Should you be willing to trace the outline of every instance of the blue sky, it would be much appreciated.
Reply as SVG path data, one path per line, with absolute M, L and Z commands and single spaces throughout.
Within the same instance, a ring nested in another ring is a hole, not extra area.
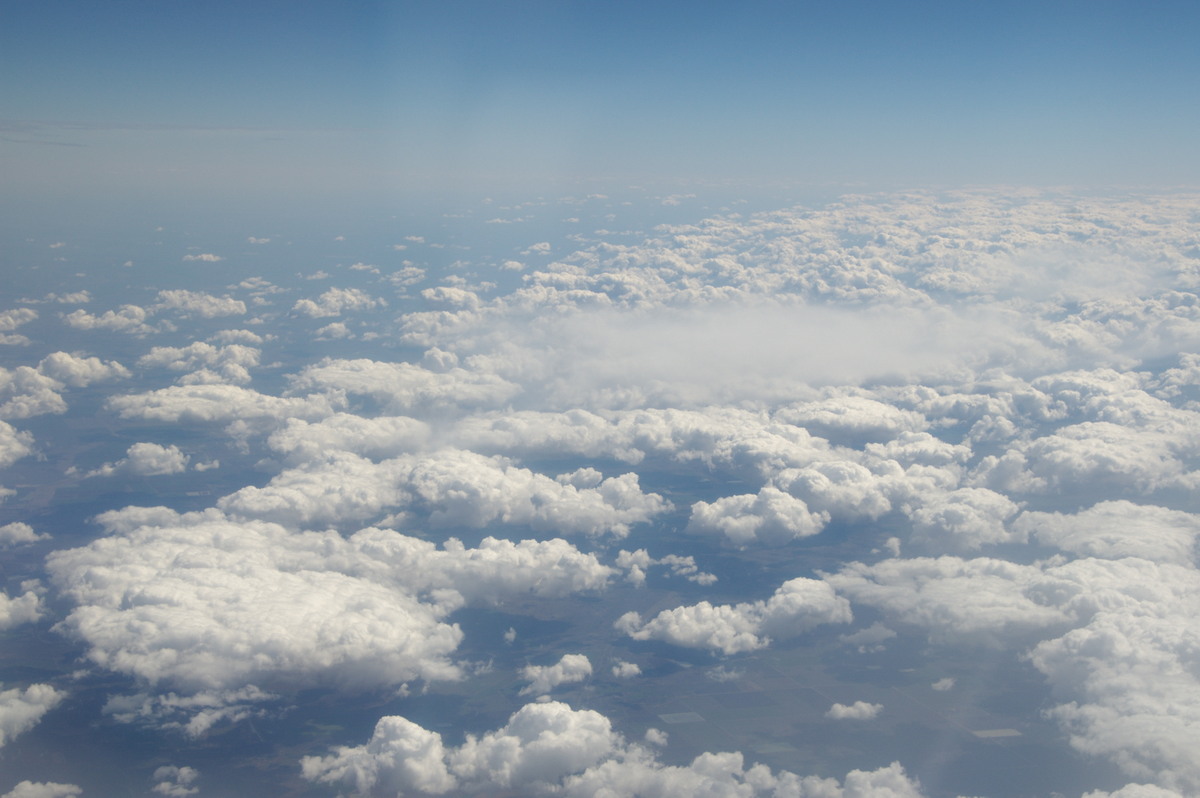
M 899 2 L 687 4 L 673 2 L 189 3 L 167 2 L 6 2 L 0 31 L 0 163 L 14 191 L 87 194 L 99 191 L 238 193 L 338 192 L 557 182 L 581 179 L 782 181 L 874 187 L 964 183 L 1189 184 L 1200 175 L 1193 139 L 1200 118 L 1200 56 L 1195 46 L 1200 10 L 1194 3 Z

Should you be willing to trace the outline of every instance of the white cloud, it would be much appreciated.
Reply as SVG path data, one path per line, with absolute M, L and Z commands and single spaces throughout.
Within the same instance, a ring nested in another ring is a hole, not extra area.
M 493 523 L 527 525 L 534 530 L 562 534 L 611 535 L 624 538 L 632 524 L 645 523 L 671 506 L 657 494 L 642 493 L 635 473 L 629 473 L 580 487 L 517 467 L 504 458 L 483 456 L 461 450 L 444 450 L 426 455 L 407 455 L 375 463 L 345 452 L 337 452 L 280 473 L 262 488 L 247 487 L 220 500 L 219 506 L 232 513 L 292 524 L 372 520 L 385 510 L 419 512 L 434 526 L 464 526 L 480 528 Z
M 1025 512 L 1013 522 L 1014 528 L 1043 544 L 1081 555 L 1108 558 L 1137 557 L 1183 565 L 1194 563 L 1196 541 L 1200 533 L 1200 518 L 1193 514 L 1151 505 L 1139 505 L 1121 500 L 1102 502 L 1073 514 L 1042 512 Z
M 6 422 L 0 420 L 0 468 L 8 467 L 18 460 L 32 453 L 34 439 L 30 433 L 17 430 Z
M 648 748 L 629 744 L 613 730 L 608 719 L 593 710 L 576 710 L 554 701 L 524 705 L 502 728 L 479 736 L 469 735 L 461 747 L 447 748 L 440 735 L 399 716 L 382 717 L 366 745 L 341 747 L 326 757 L 305 757 L 301 763 L 303 777 L 313 782 L 345 785 L 364 795 L 397 795 L 413 790 L 436 794 L 469 794 L 504 789 L 527 793 L 558 793 L 579 798 L 601 795 L 628 798 L 690 798 L 697 795 L 762 796 L 797 796 L 801 798 L 861 798 L 865 796 L 920 797 L 919 786 L 896 763 L 872 772 L 852 771 L 841 785 L 836 779 L 805 777 L 756 765 L 747 768 L 741 753 L 704 753 L 685 766 L 664 766 Z M 666 736 L 658 733 L 652 743 L 660 745 Z
M 182 260 L 186 262 L 194 262 L 211 263 L 223 261 L 225 257 L 210 253 L 201 253 L 197 254 L 191 254 L 183 256 Z
M 0 312 L 0 332 L 11 332 L 19 327 L 32 321 L 39 317 L 36 310 L 24 307 L 7 310 Z
M 325 318 L 338 316 L 347 311 L 369 310 L 386 306 L 386 301 L 374 298 L 362 290 L 353 288 L 331 288 L 320 295 L 317 300 L 303 299 L 297 301 L 293 307 L 294 312 L 314 318 Z
M 133 676 L 153 694 L 113 705 L 114 716 L 172 724 L 196 735 L 221 718 L 245 716 L 267 693 L 321 685 L 350 689 L 394 687 L 415 679 L 460 679 L 463 671 L 450 659 L 463 633 L 444 616 L 467 603 L 493 603 L 517 596 L 555 597 L 604 588 L 612 570 L 561 540 L 512 542 L 488 538 L 472 550 L 451 539 L 442 547 L 388 530 L 366 529 L 346 539 L 333 532 L 292 533 L 270 523 L 229 521 L 216 511 L 179 515 L 165 508 L 132 508 L 99 516 L 111 533 L 81 548 L 55 551 L 46 562 L 59 591 L 75 605 L 62 622 L 62 630 L 84 643 L 93 664 Z
M 41 374 L 71 387 L 85 387 L 93 383 L 115 379 L 123 379 L 131 376 L 130 371 L 116 361 L 102 361 L 98 358 L 77 356 L 64 352 L 55 352 L 43 358 L 39 363 L 37 369 Z
M 518 693 L 524 695 L 532 694 L 542 695 L 550 692 L 560 685 L 581 682 L 590 677 L 594 671 L 588 658 L 581 654 L 564 654 L 557 664 L 546 666 L 528 665 L 521 670 L 521 678 L 530 683 Z
M 193 316 L 206 319 L 234 315 L 244 315 L 246 311 L 245 303 L 227 296 L 219 297 L 206 293 L 182 289 L 160 290 L 157 295 L 157 302 L 153 307 L 153 311 L 172 310 L 185 317 Z
M 123 475 L 134 476 L 156 476 L 182 473 L 186 470 L 190 458 L 174 445 L 165 446 L 148 442 L 140 442 L 132 445 L 127 449 L 126 457 L 114 463 L 107 463 L 87 473 L 86 477 Z
M 617 660 L 611 669 L 612 674 L 615 678 L 622 679 L 626 679 L 635 677 L 642 674 L 640 666 L 635 663 Z
M 170 765 L 157 768 L 152 776 L 156 784 L 151 790 L 156 793 L 174 798 L 195 794 L 199 792 L 199 788 L 192 786 L 198 779 L 199 773 L 196 769 L 186 766 L 181 767 Z
M 240 344 L 217 346 L 203 342 L 194 342 L 185 347 L 155 347 L 137 361 L 140 368 L 163 368 L 178 372 L 195 372 L 202 369 L 216 371 L 220 376 L 219 381 L 243 384 L 251 380 L 250 369 L 258 367 L 261 351 L 256 348 Z M 180 382 L 186 384 L 196 381 L 188 378 L 196 375 L 188 374 Z M 213 380 L 200 380 L 207 383 Z
M 869 720 L 877 717 L 883 708 L 883 704 L 876 704 L 863 701 L 857 701 L 850 705 L 845 705 L 838 703 L 833 704 L 826 713 L 826 717 L 837 720 Z
M 707 601 L 663 611 L 645 623 L 635 611 L 625 614 L 615 624 L 617 629 L 638 640 L 660 639 L 678 646 L 714 649 L 728 655 L 762 648 L 770 644 L 772 638 L 788 638 L 824 623 L 846 623 L 852 620 L 849 602 L 835 595 L 828 585 L 816 580 L 797 578 L 784 583 L 768 600 L 732 605 L 713 605 Z
M 720 499 L 712 503 L 701 501 L 693 505 L 688 525 L 689 531 L 721 535 L 730 545 L 743 546 L 753 543 L 778 544 L 819 533 L 829 520 L 829 513 L 812 513 L 804 501 L 772 486 L 765 486 L 756 494 L 733 496 Z
M 132 334 L 140 337 L 155 332 L 155 328 L 145 322 L 151 313 L 138 305 L 126 304 L 115 311 L 109 310 L 99 315 L 90 314 L 80 308 L 62 316 L 64 323 L 77 330 L 104 330 Z
M 3 798 L 74 798 L 82 794 L 82 789 L 77 785 L 52 782 L 33 782 L 26 780 L 19 783 L 10 791 L 4 794 Z
M 45 610 L 42 596 L 44 591 L 38 580 L 28 580 L 21 583 L 20 588 L 23 592 L 14 598 L 10 598 L 6 593 L 0 592 L 0 631 L 25 623 L 30 623 L 38 620 L 43 616 Z
M 10 742 L 16 737 L 35 726 L 47 712 L 57 706 L 65 698 L 65 694 L 46 684 L 34 684 L 24 689 L 16 688 L 0 691 L 0 747 Z
M 49 539 L 49 535 L 36 533 L 30 525 L 22 522 L 13 522 L 0 527 L 0 548 L 9 547 Z

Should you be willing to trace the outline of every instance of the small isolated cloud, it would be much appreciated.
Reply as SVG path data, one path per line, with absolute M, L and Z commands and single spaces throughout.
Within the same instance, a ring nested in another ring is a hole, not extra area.
M 227 296 L 221 297 L 206 293 L 181 289 L 159 291 L 157 297 L 158 301 L 153 310 L 173 310 L 184 316 L 194 316 L 202 318 L 211 318 L 234 315 L 243 315 L 247 312 L 245 303 Z
M 320 295 L 316 300 L 304 299 L 297 301 L 293 307 L 294 312 L 314 318 L 327 318 L 341 315 L 345 311 L 368 310 L 386 306 L 385 300 L 374 298 L 360 289 L 351 288 L 347 289 L 331 288 Z
M 0 747 L 36 725 L 47 712 L 55 707 L 65 698 L 65 694 L 46 684 L 34 684 L 24 689 L 16 688 L 0 692 Z
M 86 477 L 127 475 L 132 476 L 151 476 L 177 474 L 186 471 L 189 458 L 176 445 L 164 446 L 147 442 L 138 442 L 128 448 L 126 457 L 114 463 L 109 463 L 87 473 Z
M 153 792 L 173 798 L 180 798 L 198 793 L 200 788 L 192 786 L 199 777 L 199 773 L 196 769 L 186 766 L 180 767 L 172 765 L 157 768 L 153 775 L 153 779 L 156 783 L 153 788 Z
M 192 254 L 183 256 L 182 260 L 185 262 L 202 262 L 209 263 L 223 261 L 225 257 L 210 253 L 202 253 L 198 254 Z
M 19 327 L 32 321 L 38 317 L 37 311 L 31 308 L 18 308 L 0 312 L 0 333 L 11 332 Z
M 943 692 L 953 689 L 956 683 L 955 677 L 945 677 L 931 684 L 931 688 L 936 691 Z
M 845 705 L 838 703 L 833 704 L 829 710 L 825 713 L 825 717 L 838 720 L 869 720 L 874 718 L 883 710 L 883 705 L 870 703 L 862 701 L 857 701 L 851 705 Z
M 255 244 L 263 244 L 270 243 L 272 239 L 268 237 L 257 237 L 251 236 L 247 238 L 248 243 Z
M 706 601 L 663 611 L 645 623 L 636 611 L 625 614 L 613 626 L 637 640 L 659 639 L 683 647 L 712 649 L 728 655 L 762 648 L 769 645 L 772 638 L 789 638 L 823 623 L 846 623 L 852 620 L 849 601 L 839 596 L 824 582 L 798 577 L 785 583 L 768 600 L 732 605 L 714 605 Z
M 871 653 L 881 651 L 885 648 L 884 642 L 897 636 L 896 632 L 877 622 L 868 627 L 839 637 L 839 642 L 856 647 L 859 653 Z
M 612 673 L 614 677 L 621 679 L 636 677 L 641 674 L 641 667 L 634 663 L 617 660 L 612 667 Z
M 36 533 L 30 525 L 22 522 L 13 522 L 0 527 L 0 548 L 4 548 L 49 539 L 49 535 Z
M 526 666 L 521 672 L 522 679 L 531 682 L 518 693 L 522 695 L 534 694 L 539 695 L 547 694 L 560 685 L 581 682 L 592 675 L 592 666 L 588 658 L 581 654 L 565 654 L 557 664 L 549 666 Z
M 12 790 L 0 797 L 1 798 L 73 798 L 82 794 L 82 790 L 78 785 L 49 782 L 33 782 L 26 780 L 17 784 Z

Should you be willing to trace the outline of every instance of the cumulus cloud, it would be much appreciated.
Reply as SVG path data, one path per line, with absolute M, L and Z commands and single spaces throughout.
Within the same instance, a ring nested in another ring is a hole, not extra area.
M 37 369 L 41 374 L 71 387 L 85 387 L 94 383 L 114 379 L 123 379 L 131 376 L 129 370 L 116 361 L 102 361 L 98 358 L 73 355 L 65 352 L 55 352 L 43 358 L 39 363 Z
M 177 372 L 189 372 L 180 381 L 184 383 L 221 381 L 242 384 L 251 380 L 250 369 L 259 366 L 260 350 L 243 344 L 232 344 L 217 346 L 203 342 L 195 342 L 185 347 L 156 347 L 138 360 L 138 366 L 144 368 L 164 368 Z M 208 379 L 210 374 L 216 379 Z
M 147 442 L 140 442 L 132 445 L 127 449 L 126 457 L 113 463 L 107 463 L 98 468 L 87 473 L 86 477 L 103 476 L 156 476 L 182 473 L 186 470 L 190 458 L 174 445 L 165 446 Z
M 554 665 L 544 666 L 528 665 L 521 670 L 521 678 L 530 683 L 518 693 L 524 695 L 532 694 L 542 695 L 550 692 L 560 685 L 581 682 L 590 677 L 593 671 L 591 663 L 584 654 L 566 654 Z
M 49 535 L 39 534 L 28 524 L 21 522 L 13 522 L 0 527 L 0 548 L 9 547 L 49 539 Z
M 14 330 L 38 317 L 37 311 L 31 308 L 17 308 L 0 312 L 0 344 L 7 345 L 27 345 L 31 342 L 27 336 L 19 334 L 12 334 Z
M 70 327 L 79 330 L 105 330 L 130 334 L 141 337 L 157 331 L 146 322 L 150 314 L 145 308 L 127 303 L 115 311 L 109 310 L 99 315 L 90 314 L 80 308 L 62 316 L 62 320 Z
M 192 316 L 206 319 L 234 315 L 242 315 L 246 313 L 246 303 L 227 296 L 218 297 L 211 294 L 183 289 L 159 290 L 153 310 L 157 311 L 166 310 L 174 311 L 184 317 Z
M 826 717 L 837 720 L 869 720 L 877 717 L 883 708 L 883 704 L 876 704 L 863 701 L 857 701 L 850 705 L 846 705 L 838 703 L 833 704 L 825 714 Z
M 444 450 L 426 455 L 408 455 L 376 462 L 348 453 L 338 452 L 280 473 L 262 488 L 247 487 L 220 500 L 219 507 L 241 516 L 263 518 L 294 525 L 315 522 L 367 521 L 386 511 L 420 512 L 435 526 L 464 526 L 478 528 L 494 523 L 526 525 L 535 530 L 561 534 L 612 535 L 624 538 L 632 524 L 645 522 L 671 507 L 661 496 L 642 492 L 635 473 L 604 479 L 596 472 L 596 478 L 575 485 L 568 479 L 554 479 L 514 465 L 504 458 L 483 456 L 460 450 Z
M 605 716 L 591 710 L 574 710 L 559 701 L 524 705 L 499 729 L 478 736 L 470 734 L 459 748 L 447 747 L 440 735 L 399 716 L 382 717 L 366 745 L 341 747 L 326 757 L 306 757 L 301 761 L 302 775 L 310 781 L 345 785 L 365 795 L 396 795 L 412 790 L 436 794 L 469 794 L 498 788 L 527 792 L 554 792 L 577 797 L 600 795 L 651 798 L 681 798 L 699 795 L 775 796 L 788 795 L 817 798 L 887 795 L 897 798 L 916 798 L 921 795 L 918 784 L 896 763 L 872 772 L 852 771 L 841 785 L 837 780 L 802 776 L 757 765 L 747 767 L 741 753 L 704 753 L 685 766 L 664 766 L 650 749 L 624 741 Z
M 320 295 L 316 300 L 306 299 L 298 300 L 293 307 L 294 312 L 313 318 L 325 318 L 338 316 L 347 311 L 369 310 L 386 306 L 386 301 L 374 298 L 362 290 L 353 288 L 331 288 Z
M 617 629 L 637 640 L 657 639 L 685 647 L 714 649 L 728 655 L 762 648 L 770 644 L 772 637 L 779 639 L 791 637 L 824 623 L 846 623 L 852 620 L 849 601 L 835 595 L 828 585 L 817 580 L 798 578 L 784 583 L 768 600 L 732 605 L 713 605 L 707 601 L 663 611 L 645 623 L 636 611 L 625 614 L 614 624 Z
M 18 460 L 32 453 L 34 439 L 30 433 L 17 430 L 5 421 L 0 421 L 0 468 L 8 467 Z
M 211 263 L 223 261 L 224 257 L 211 253 L 200 253 L 196 254 L 191 254 L 183 256 L 182 260 L 185 262 L 194 262 Z
M 1044 544 L 1080 555 L 1107 558 L 1137 557 L 1183 565 L 1195 562 L 1196 540 L 1200 533 L 1200 519 L 1193 514 L 1151 505 L 1140 505 L 1121 500 L 1101 502 L 1074 514 L 1052 512 L 1026 512 L 1014 521 L 1014 528 Z
M 3 798 L 74 798 L 82 794 L 82 789 L 76 785 L 51 782 L 33 782 L 26 780 L 19 783 L 10 791 L 4 794 Z
M 46 713 L 55 707 L 65 698 L 65 694 L 46 684 L 34 684 L 24 689 L 16 688 L 0 691 L 0 747 L 36 725 Z
M 195 794 L 199 792 L 199 788 L 192 786 L 199 778 L 199 773 L 196 769 L 186 766 L 181 767 L 170 765 L 157 768 L 152 776 L 156 784 L 151 790 L 156 793 L 174 798 Z
M 34 622 L 42 617 L 44 610 L 43 594 L 44 590 L 38 580 L 27 580 L 22 582 L 20 588 L 22 592 L 14 598 L 9 596 L 5 593 L 0 593 L 0 630 L 7 629 L 20 624 Z
M 612 570 L 561 540 L 512 542 L 487 538 L 474 550 L 450 540 L 442 547 L 388 530 L 366 529 L 346 539 L 332 532 L 294 533 L 264 522 L 233 522 L 213 510 L 181 516 L 165 508 L 132 508 L 99 516 L 111 533 L 81 548 L 55 551 L 46 563 L 59 591 L 75 605 L 62 622 L 62 629 L 86 645 L 89 659 L 98 666 L 128 674 L 154 692 L 116 704 L 112 714 L 127 719 L 146 719 L 198 733 L 230 713 L 240 717 L 269 692 L 321 685 L 352 689 L 395 687 L 414 679 L 441 680 L 462 678 L 462 670 L 451 658 L 463 634 L 445 615 L 469 602 L 493 603 L 510 596 L 562 596 L 605 587 Z

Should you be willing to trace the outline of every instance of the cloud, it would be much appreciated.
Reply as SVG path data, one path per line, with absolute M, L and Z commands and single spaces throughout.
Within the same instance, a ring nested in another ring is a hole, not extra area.
M 521 670 L 521 678 L 530 683 L 518 693 L 522 695 L 534 694 L 542 695 L 550 692 L 560 685 L 581 682 L 590 677 L 593 671 L 591 663 L 584 654 L 565 654 L 556 664 L 548 666 L 528 665 Z
M 836 779 L 800 777 L 786 771 L 773 772 L 763 765 L 746 766 L 741 753 L 704 753 L 685 766 L 664 766 L 650 749 L 627 743 L 604 716 L 592 710 L 574 710 L 562 703 L 553 701 L 526 705 L 513 714 L 502 728 L 478 736 L 471 734 L 458 748 L 447 747 L 440 735 L 399 716 L 381 717 L 370 740 L 362 746 L 342 746 L 326 757 L 308 756 L 301 761 L 302 776 L 312 782 L 344 785 L 364 795 L 399 795 L 413 790 L 434 794 L 469 794 L 504 789 L 527 793 L 552 792 L 578 798 L 598 795 L 649 798 L 682 798 L 699 795 L 775 796 L 792 795 L 807 798 L 847 798 L 888 795 L 894 798 L 919 798 L 921 789 L 896 763 L 872 772 L 852 771 L 841 785 Z
M 34 439 L 30 433 L 17 430 L 6 422 L 0 420 L 0 468 L 8 467 L 18 460 L 32 453 Z
M 34 684 L 24 689 L 16 688 L 0 691 L 0 747 L 10 742 L 16 737 L 34 727 L 47 712 L 57 706 L 65 698 L 65 694 L 46 684 Z
M 105 476 L 136 476 L 140 477 L 176 474 L 185 472 L 190 458 L 174 445 L 165 446 L 147 442 L 138 442 L 128 448 L 126 457 L 114 463 L 107 463 L 96 469 L 87 473 L 86 477 Z
M 22 522 L 13 522 L 0 527 L 0 548 L 4 548 L 49 539 L 49 535 L 36 533 L 30 525 Z
M 333 532 L 293 533 L 271 523 L 231 521 L 213 510 L 181 516 L 165 508 L 130 508 L 98 517 L 111 533 L 83 547 L 52 552 L 46 563 L 59 592 L 73 604 L 60 629 L 86 645 L 88 658 L 97 666 L 133 676 L 151 694 L 117 703 L 111 711 L 120 718 L 149 720 L 197 734 L 224 717 L 243 717 L 270 694 L 323 685 L 349 690 L 399 686 L 411 680 L 455 680 L 463 674 L 451 657 L 463 637 L 460 628 L 446 620 L 447 614 L 467 603 L 493 603 L 517 596 L 561 597 L 575 592 L 604 589 L 612 570 L 561 540 L 512 542 L 488 538 L 472 550 L 451 539 L 442 547 L 388 530 L 366 529 L 346 539 Z
M 177 798 L 198 793 L 200 788 L 192 786 L 198 779 L 199 773 L 196 769 L 186 766 L 181 767 L 170 765 L 157 768 L 153 775 L 153 779 L 157 782 L 152 789 L 153 792 L 173 798 Z
M 772 637 L 780 639 L 794 636 L 823 623 L 846 623 L 852 620 L 849 602 L 835 595 L 828 585 L 816 580 L 797 578 L 784 583 L 768 600 L 732 605 L 713 605 L 707 601 L 663 611 L 645 623 L 636 612 L 627 613 L 616 622 L 615 627 L 636 640 L 658 639 L 684 647 L 713 649 L 728 655 L 759 649 L 769 645 Z
M 21 583 L 20 588 L 23 592 L 14 598 L 10 598 L 6 593 L 0 593 L 0 630 L 11 628 L 20 624 L 34 622 L 40 619 L 44 613 L 43 588 L 38 580 L 27 580 Z
M 1023 535 L 1029 535 L 1041 543 L 1080 555 L 1116 559 L 1126 557 L 1137 557 L 1168 563 L 1187 565 L 1195 562 L 1196 541 L 1200 533 L 1200 519 L 1193 514 L 1151 505 L 1139 505 L 1123 500 L 1101 502 L 1077 513 L 1069 514 L 1054 512 L 1025 512 L 1013 522 L 1013 527 Z
M 362 290 L 353 288 L 331 288 L 320 295 L 317 300 L 303 299 L 297 301 L 293 307 L 294 312 L 313 318 L 325 318 L 338 316 L 347 311 L 369 310 L 386 306 L 386 301 L 374 298 Z
M 772 486 L 765 486 L 756 494 L 742 495 L 723 498 L 711 503 L 702 501 L 693 504 L 688 526 L 689 530 L 697 533 L 722 535 L 730 545 L 743 546 L 753 543 L 781 544 L 797 538 L 807 537 L 819 533 L 829 521 L 829 513 L 812 513 L 804 501 Z
M 17 308 L 0 312 L 0 332 L 11 332 L 19 327 L 32 321 L 39 317 L 37 311 L 31 308 Z
M 78 356 L 64 352 L 55 352 L 43 358 L 39 363 L 37 369 L 41 374 L 71 387 L 85 387 L 94 383 L 108 380 L 129 378 L 131 375 L 128 369 L 116 361 L 102 361 L 98 358 Z
M 825 717 L 837 720 L 869 720 L 877 717 L 883 708 L 883 704 L 875 704 L 862 701 L 857 701 L 850 705 L 845 705 L 838 703 L 833 704 L 825 714 Z
M 241 384 L 249 382 L 251 378 L 250 369 L 258 367 L 261 351 L 256 348 L 240 344 L 231 344 L 219 347 L 205 342 L 195 342 L 185 347 L 155 347 L 138 359 L 138 366 L 142 368 L 163 368 L 178 372 L 191 372 L 181 379 L 182 384 L 206 383 L 219 381 Z M 204 373 L 197 374 L 200 369 Z
M 4 794 L 3 798 L 74 798 L 82 794 L 82 789 L 76 785 L 51 782 L 33 782 L 26 780 L 19 783 L 10 791 Z
M 150 312 L 138 305 L 126 304 L 115 311 L 109 310 L 100 315 L 92 315 L 81 309 L 73 311 L 61 317 L 65 324 L 77 330 L 103 330 L 126 333 L 141 337 L 157 331 L 146 322 Z
M 185 317 L 193 316 L 205 319 L 234 315 L 243 315 L 247 312 L 245 303 L 227 296 L 219 297 L 206 293 L 180 289 L 160 290 L 157 295 L 157 303 L 153 306 L 153 311 L 172 310 Z
M 185 262 L 192 262 L 213 263 L 223 261 L 225 257 L 210 253 L 201 253 L 197 254 L 191 254 L 183 256 L 182 260 Z
M 569 474 L 554 479 L 516 466 L 504 458 L 484 456 L 461 450 L 443 450 L 425 455 L 407 455 L 375 463 L 347 452 L 333 452 L 325 457 L 281 472 L 262 488 L 246 487 L 220 500 L 217 505 L 231 513 L 295 525 L 316 522 L 368 521 L 385 511 L 420 512 L 435 526 L 464 526 L 478 528 L 494 523 L 528 526 L 534 530 L 562 534 L 611 535 L 624 538 L 632 524 L 643 523 L 671 508 L 659 495 L 642 492 L 635 473 L 603 479 L 601 474 L 574 485 Z

